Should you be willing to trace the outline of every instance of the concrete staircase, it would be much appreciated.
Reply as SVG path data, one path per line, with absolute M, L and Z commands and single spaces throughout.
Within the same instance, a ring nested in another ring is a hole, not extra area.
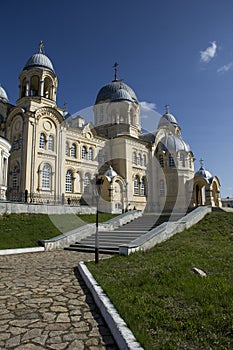
M 167 222 L 170 218 L 170 214 L 163 214 L 159 215 L 153 214 L 144 214 L 144 215 L 125 225 L 124 225 L 113 231 L 103 232 L 99 231 L 99 252 L 107 254 L 119 254 L 119 246 L 130 242 L 154 228 L 158 226 L 164 222 Z M 64 249 L 84 252 L 94 252 L 95 248 L 95 233 L 75 243 Z M 172 217 L 172 221 L 176 221 L 182 216 L 177 215 Z

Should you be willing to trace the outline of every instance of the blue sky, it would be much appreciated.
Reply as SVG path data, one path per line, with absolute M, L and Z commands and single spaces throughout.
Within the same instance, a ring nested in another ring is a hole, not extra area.
M 10 0 L 1 4 L 1 49 L 0 82 L 7 92 L 11 103 L 15 103 L 18 92 L 18 76 L 29 57 L 38 51 L 40 39 L 44 42 L 45 52 L 52 61 L 59 79 L 58 104 L 61 108 L 66 101 L 68 111 L 72 114 L 92 106 L 100 88 L 113 79 L 113 65 L 116 60 L 119 64 L 119 77 L 132 87 L 143 106 L 142 124 L 145 129 L 152 131 L 156 128 L 159 116 L 164 113 L 164 107 L 167 103 L 181 126 L 183 138 L 190 144 L 196 159 L 196 170 L 200 167 L 199 158 L 204 158 L 204 165 L 213 175 L 217 175 L 222 183 L 221 192 L 223 197 L 229 196 L 233 197 L 233 144 L 232 140 L 233 130 L 233 0 L 121 0 L 115 1 L 107 0 L 89 0 L 45 1 L 35 2 L 22 0 L 17 2 Z

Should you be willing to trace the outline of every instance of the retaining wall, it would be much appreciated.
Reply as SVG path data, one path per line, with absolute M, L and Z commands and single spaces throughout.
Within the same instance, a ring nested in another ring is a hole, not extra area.
M 93 214 L 97 211 L 95 207 L 85 206 L 80 206 L 58 205 L 36 204 L 19 203 L 11 202 L 0 202 L 0 215 L 6 214 L 10 214 L 14 213 L 19 214 L 46 214 L 50 215 L 55 214 Z

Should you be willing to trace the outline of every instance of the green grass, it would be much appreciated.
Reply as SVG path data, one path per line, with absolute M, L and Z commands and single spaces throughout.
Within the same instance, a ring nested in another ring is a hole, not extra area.
M 80 217 L 80 218 L 87 223 L 94 223 L 96 220 L 96 215 L 94 214 L 83 214 L 78 216 Z M 117 214 L 100 213 L 99 214 L 99 221 L 100 223 L 103 222 L 107 221 L 119 215 Z
M 0 216 L 0 249 L 7 249 L 33 247 L 38 246 L 38 241 L 52 238 L 63 233 L 84 225 L 88 223 L 95 223 L 95 214 L 79 215 L 66 214 L 58 215 L 30 214 L 11 214 Z M 99 213 L 99 223 L 115 217 L 115 215 Z
M 59 215 L 55 214 L 53 215 L 49 215 L 49 217 L 53 224 L 58 228 L 60 232 L 64 233 L 72 230 L 78 227 L 80 227 L 86 224 L 93 223 L 95 223 L 96 219 L 96 215 L 94 214 L 82 214 L 78 215 L 72 214 L 61 214 Z M 100 223 L 108 220 L 116 216 L 111 214 L 99 213 L 99 221 Z
M 38 246 L 38 241 L 43 239 L 47 239 L 51 238 L 60 234 L 60 232 L 53 224 L 47 215 L 39 214 L 35 215 L 33 214 L 11 214 L 9 215 L 4 215 L 0 217 L 0 249 L 22 248 Z
M 220 212 L 208 214 L 201 222 L 189 229 L 174 236 L 169 240 L 158 245 L 149 251 L 136 253 L 126 257 L 116 256 L 107 260 L 101 260 L 98 265 L 87 263 L 88 267 L 112 301 L 143 347 L 148 350 L 157 349 L 161 350 L 178 349 L 233 349 L 233 213 Z M 207 272 L 207 277 L 203 278 L 191 272 L 194 266 Z

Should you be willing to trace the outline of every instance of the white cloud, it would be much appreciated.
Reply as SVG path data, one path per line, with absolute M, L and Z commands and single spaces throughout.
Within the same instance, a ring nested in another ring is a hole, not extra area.
M 156 110 L 156 105 L 155 103 L 145 102 L 147 101 L 142 101 L 141 103 L 140 101 L 141 111 L 141 117 L 142 119 L 146 119 L 153 116 L 154 114 L 155 116 Z
M 231 63 L 226 64 L 218 69 L 217 72 L 219 73 L 223 73 L 227 72 L 233 68 L 233 61 L 229 62 Z
M 156 111 L 156 107 L 157 108 L 155 103 L 145 102 L 147 101 L 144 101 L 140 102 L 141 109 L 140 114 L 140 118 L 142 122 L 142 127 L 147 130 L 152 132 L 156 129 L 159 119 L 160 121 L 161 115 L 161 114 Z
M 211 46 L 207 47 L 204 51 L 200 51 L 201 59 L 200 57 L 201 62 L 207 63 L 211 61 L 215 56 L 217 51 L 217 45 L 215 41 L 214 40 L 211 44 Z

